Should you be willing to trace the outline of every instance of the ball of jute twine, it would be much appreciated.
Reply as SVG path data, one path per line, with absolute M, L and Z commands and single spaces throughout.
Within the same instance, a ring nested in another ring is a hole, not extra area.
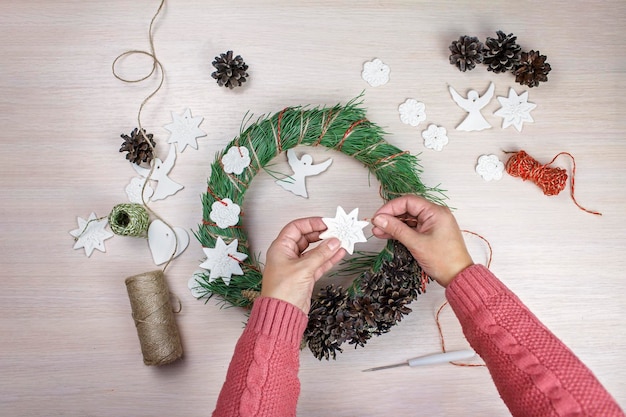
M 134 203 L 126 203 L 122 204 L 119 204 L 114 207 L 109 215 L 109 224 L 113 233 L 123 236 L 146 237 L 149 224 L 149 214 L 143 205 Z
M 168 364 L 175 361 L 182 356 L 183 352 L 181 341 L 170 299 L 170 294 L 162 270 L 156 270 L 128 277 L 125 281 L 130 301 L 132 312 L 138 335 L 145 365 L 156 366 Z

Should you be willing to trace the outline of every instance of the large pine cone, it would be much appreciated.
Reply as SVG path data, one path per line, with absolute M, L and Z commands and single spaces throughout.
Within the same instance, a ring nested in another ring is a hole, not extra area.
M 212 62 L 212 64 L 217 70 L 210 75 L 217 80 L 218 85 L 227 87 L 231 89 L 237 86 L 241 86 L 246 81 L 246 77 L 249 76 L 247 72 L 248 67 L 240 55 L 238 55 L 233 58 L 233 51 L 227 51 L 227 53 L 223 53 Z
M 449 58 L 451 65 L 456 65 L 459 70 L 463 72 L 471 70 L 479 63 L 483 62 L 483 51 L 484 47 L 483 43 L 479 41 L 477 37 L 461 36 L 458 41 L 453 41 L 449 47 L 451 54 Z
M 153 138 L 153 134 L 147 134 L 143 128 L 141 133 L 137 127 L 131 132 L 130 136 L 122 133 L 121 136 L 124 140 L 119 151 L 120 152 L 127 152 L 126 159 L 133 163 L 138 165 L 142 163 L 150 163 L 154 156 L 153 151 L 156 144 Z
M 521 54 L 520 63 L 515 68 L 514 73 L 516 77 L 516 81 L 522 85 L 526 85 L 532 88 L 538 86 L 540 82 L 547 82 L 548 80 L 547 74 L 551 71 L 551 66 L 545 62 L 547 58 L 545 55 L 541 55 L 539 51 L 532 50 L 529 52 L 522 52 Z
M 488 70 L 497 73 L 511 71 L 519 63 L 521 54 L 521 47 L 516 42 L 517 37 L 512 34 L 513 33 L 507 35 L 501 31 L 496 31 L 497 39 L 489 37 L 486 39 L 484 57 L 483 63 L 488 66 Z

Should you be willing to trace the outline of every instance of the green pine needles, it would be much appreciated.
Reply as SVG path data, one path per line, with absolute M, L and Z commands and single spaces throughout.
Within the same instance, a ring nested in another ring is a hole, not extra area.
M 242 207 L 246 191 L 254 177 L 282 152 L 299 145 L 320 146 L 339 151 L 360 161 L 378 180 L 381 186 L 380 194 L 385 201 L 407 194 L 416 194 L 440 203 L 443 197 L 439 189 L 426 187 L 420 180 L 421 168 L 417 157 L 386 142 L 382 128 L 366 119 L 365 112 L 357 98 L 344 105 L 310 109 L 302 107 L 287 108 L 268 117 L 262 117 L 246 128 L 217 155 L 212 165 L 206 193 L 202 195 L 203 211 L 203 220 L 195 235 L 203 247 L 214 248 L 219 237 L 227 244 L 231 243 L 234 239 L 238 240 L 238 252 L 246 254 L 248 258 L 240 263 L 244 275 L 233 275 L 228 285 L 220 278 L 209 280 L 209 273 L 196 275 L 197 284 L 204 290 L 207 299 L 216 294 L 229 304 L 248 308 L 253 303 L 246 295 L 261 288 L 262 270 L 248 243 L 247 235 L 241 224 L 241 218 L 236 225 L 221 229 L 209 219 L 213 203 L 227 198 Z M 248 148 L 251 163 L 239 175 L 225 172 L 222 159 L 232 146 Z M 383 263 L 391 261 L 394 256 L 394 244 L 390 241 L 384 250 L 377 255 L 369 266 L 363 265 L 363 271 L 354 281 L 350 298 L 364 296 L 358 289 L 364 277 L 378 270 Z

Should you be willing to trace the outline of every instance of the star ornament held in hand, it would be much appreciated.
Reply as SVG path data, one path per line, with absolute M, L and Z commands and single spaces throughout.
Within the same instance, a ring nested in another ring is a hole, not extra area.
M 181 153 L 183 152 L 188 145 L 195 149 L 198 149 L 197 138 L 206 136 L 205 132 L 198 127 L 203 122 L 203 117 L 192 117 L 190 109 L 186 109 L 183 115 L 179 115 L 173 112 L 171 113 L 173 122 L 164 126 L 165 129 L 171 132 L 170 138 L 168 140 L 169 144 L 177 142 Z
M 354 247 L 355 243 L 366 242 L 367 240 L 364 235 L 362 229 L 369 224 L 367 221 L 358 221 L 358 207 L 348 214 L 338 205 L 335 218 L 322 218 L 328 229 L 319 235 L 323 239 L 334 237 L 341 241 L 341 246 L 351 255 L 354 251 Z
M 233 240 L 230 244 L 226 245 L 222 238 L 218 237 L 214 248 L 203 248 L 204 253 L 206 254 L 207 258 L 199 267 L 210 270 L 209 283 L 221 277 L 225 284 L 229 285 L 232 275 L 244 275 L 240 265 L 249 255 L 237 252 L 238 243 L 237 239 Z
M 538 105 L 528 102 L 528 92 L 525 92 L 518 96 L 514 89 L 510 88 L 508 97 L 496 97 L 502 107 L 493 114 L 503 118 L 502 129 L 506 128 L 512 125 L 520 132 L 521 132 L 524 122 L 535 122 L 530 114 L 530 112 Z
M 105 229 L 105 228 L 108 223 L 108 218 L 98 219 L 93 211 L 90 216 L 86 220 L 80 217 L 77 218 L 79 228 L 69 232 L 75 239 L 74 249 L 84 248 L 87 256 L 90 257 L 94 249 L 97 249 L 105 253 L 105 250 L 104 240 L 108 239 L 114 236 L 113 233 Z

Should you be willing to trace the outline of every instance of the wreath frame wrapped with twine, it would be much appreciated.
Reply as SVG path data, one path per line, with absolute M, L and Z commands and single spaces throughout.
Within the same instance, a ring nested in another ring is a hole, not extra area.
M 259 261 L 250 250 L 248 239 L 240 218 L 236 225 L 223 229 L 209 219 L 213 203 L 227 198 L 242 207 L 246 190 L 256 174 L 281 153 L 299 145 L 320 146 L 336 150 L 361 162 L 379 180 L 381 197 L 385 201 L 407 194 L 419 195 L 440 204 L 444 197 L 440 189 L 426 187 L 419 178 L 422 170 L 417 157 L 386 142 L 383 129 L 365 118 L 365 112 L 357 98 L 344 105 L 308 109 L 304 107 L 289 107 L 269 116 L 263 116 L 246 128 L 221 151 L 217 153 L 212 165 L 206 193 L 202 194 L 203 220 L 195 234 L 203 247 L 214 248 L 219 237 L 227 244 L 238 239 L 238 251 L 249 256 L 240 265 L 244 275 L 233 275 L 227 285 L 222 279 L 210 281 L 209 274 L 195 274 L 196 282 L 206 293 L 200 298 L 217 295 L 228 304 L 249 308 L 261 290 L 262 271 Z M 346 341 L 362 347 L 369 337 L 386 332 L 410 310 L 406 305 L 422 292 L 427 279 L 407 249 L 390 239 L 381 253 L 364 255 L 352 259 L 351 272 L 357 275 L 348 290 L 330 285 L 313 297 L 309 323 L 303 342 L 309 346 L 316 357 L 335 358 L 340 345 Z M 251 160 L 250 165 L 239 175 L 225 172 L 221 159 L 232 146 L 247 147 Z M 382 313 L 375 296 L 383 297 L 393 309 Z

